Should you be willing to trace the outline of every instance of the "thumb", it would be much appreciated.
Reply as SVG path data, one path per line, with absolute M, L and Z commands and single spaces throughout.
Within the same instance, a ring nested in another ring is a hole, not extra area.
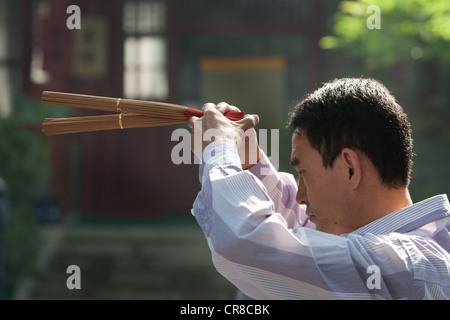
M 244 132 L 255 127 L 259 122 L 259 116 L 257 115 L 246 115 L 242 120 L 236 121 Z
M 192 130 L 194 127 L 195 122 L 199 120 L 201 118 L 195 117 L 197 116 L 193 116 L 189 118 L 188 117 L 187 124 Z

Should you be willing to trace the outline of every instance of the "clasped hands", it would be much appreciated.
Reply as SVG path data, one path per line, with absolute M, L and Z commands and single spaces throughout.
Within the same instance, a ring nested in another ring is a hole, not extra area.
M 245 115 L 243 119 L 238 121 L 231 121 L 223 115 L 228 112 L 241 112 L 238 108 L 227 103 L 223 102 L 216 105 L 212 103 L 207 103 L 202 107 L 203 117 L 192 117 L 188 120 L 188 124 L 191 129 L 191 151 L 201 160 L 201 154 L 206 147 L 211 143 L 223 139 L 234 140 L 236 144 L 241 162 L 242 167 L 244 170 L 249 168 L 256 164 L 261 155 L 261 151 L 258 145 L 255 128 L 259 121 L 258 115 Z

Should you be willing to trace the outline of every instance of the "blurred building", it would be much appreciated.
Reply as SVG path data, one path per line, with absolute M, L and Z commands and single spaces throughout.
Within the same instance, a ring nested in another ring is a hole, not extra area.
M 261 128 L 278 128 L 284 126 L 288 109 L 320 80 L 320 56 L 318 40 L 336 5 L 336 1 L 298 0 L 85 0 L 72 1 L 52 0 L 30 0 L 2 1 L 0 32 L 7 32 L 11 50 L 0 50 L 0 77 L 6 77 L 27 95 L 39 101 L 41 93 L 45 90 L 171 102 L 199 108 L 206 102 L 227 101 L 250 113 L 258 113 L 261 118 Z M 63 214 L 75 212 L 82 217 L 156 217 L 176 215 L 189 210 L 200 187 L 197 165 L 175 165 L 171 160 L 171 150 L 179 141 L 171 141 L 172 127 L 65 135 L 50 138 L 51 194 L 59 200 Z M 74 11 L 67 10 L 71 4 L 80 7 L 81 29 L 71 29 L 68 25 L 74 17 Z M 75 110 L 72 115 L 90 115 L 93 111 Z M 6 105 L 1 112 L 10 112 Z M 2 80 L 3 89 L 9 83 Z M 3 92 L 0 99 L 8 99 Z

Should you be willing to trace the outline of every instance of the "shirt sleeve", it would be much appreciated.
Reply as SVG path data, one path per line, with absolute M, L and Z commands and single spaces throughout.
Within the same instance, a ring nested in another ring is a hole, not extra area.
M 264 186 L 268 195 L 272 201 L 274 206 L 274 211 L 281 214 L 290 229 L 294 229 L 301 227 L 315 228 L 314 224 L 310 222 L 308 217 L 305 212 L 306 208 L 304 205 L 299 205 L 296 201 L 297 183 L 292 175 L 287 173 L 277 171 L 273 166 L 265 153 L 261 150 L 262 154 L 259 161 L 252 167 L 248 171 L 258 178 Z
M 252 172 L 242 169 L 234 142 L 222 140 L 212 143 L 205 149 L 203 162 L 200 167 L 200 177 L 202 184 L 202 189 L 195 200 L 193 208 L 194 214 L 206 237 L 212 254 L 213 263 L 218 271 L 247 295 L 257 299 L 355 299 L 392 298 L 390 287 L 395 286 L 398 294 L 409 291 L 410 285 L 409 267 L 403 258 L 405 254 L 400 241 L 391 238 L 375 237 L 345 237 L 328 234 L 301 226 L 302 219 L 288 222 L 286 211 L 294 210 L 292 204 L 284 206 L 273 201 L 277 199 L 288 199 L 289 204 L 292 200 L 293 191 L 289 190 L 273 191 L 278 188 L 283 189 L 292 184 L 279 176 L 271 182 L 267 175 L 257 176 L 253 172 L 259 168 L 252 168 Z M 396 274 L 398 268 L 378 282 L 370 283 L 372 274 L 367 273 L 386 260 L 386 256 L 392 259 L 390 263 L 403 265 L 400 276 Z M 389 283 L 385 283 L 383 279 L 389 279 Z

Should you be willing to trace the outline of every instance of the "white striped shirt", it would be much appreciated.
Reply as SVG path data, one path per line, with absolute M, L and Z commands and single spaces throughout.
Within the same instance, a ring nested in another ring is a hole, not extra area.
M 222 140 L 210 144 L 203 153 L 204 160 L 200 167 L 200 179 L 202 186 L 193 206 L 193 212 L 206 237 L 212 253 L 213 262 L 218 271 L 247 295 L 257 299 L 450 299 L 450 206 L 446 195 L 439 195 L 394 212 L 368 224 L 351 233 L 339 236 L 316 231 L 305 215 L 305 207 L 297 204 L 295 198 L 297 186 L 292 175 L 276 172 L 264 154 L 260 162 L 249 170 L 243 171 L 234 142 Z

